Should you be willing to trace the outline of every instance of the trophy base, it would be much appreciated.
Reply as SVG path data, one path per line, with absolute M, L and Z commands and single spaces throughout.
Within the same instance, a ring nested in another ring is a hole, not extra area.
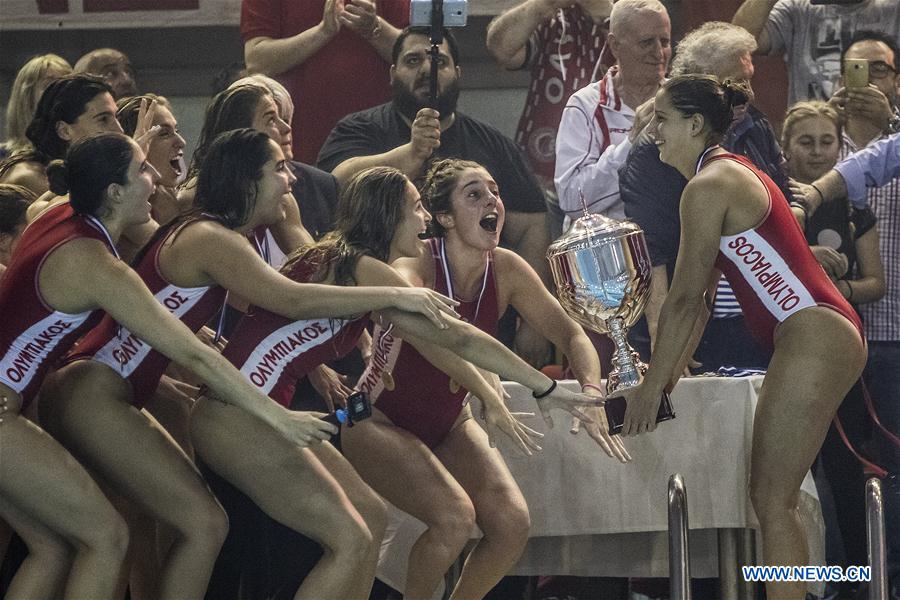
M 626 401 L 624 397 L 614 397 L 616 398 L 607 399 L 604 406 L 609 427 L 609 435 L 617 435 L 621 433 L 623 428 L 626 409 Z M 675 414 L 671 402 L 669 394 L 663 391 L 656 420 L 657 423 L 675 418 Z

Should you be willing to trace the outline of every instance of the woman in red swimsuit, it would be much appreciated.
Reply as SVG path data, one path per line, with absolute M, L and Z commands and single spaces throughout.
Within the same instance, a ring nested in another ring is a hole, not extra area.
M 328 550 L 295 593 L 295 598 L 365 598 L 369 594 L 385 524 L 384 505 L 330 443 L 302 449 L 291 446 L 255 418 L 203 397 L 199 400 L 191 425 L 198 453 L 209 466 L 252 498 L 271 518 L 316 540 Z M 343 286 L 410 285 L 384 261 L 418 256 L 422 249 L 418 236 L 425 231 L 428 216 L 412 183 L 397 169 L 381 167 L 362 171 L 347 184 L 338 207 L 336 229 L 318 243 L 295 252 L 281 271 L 293 280 Z M 255 385 L 281 405 L 289 405 L 297 382 L 323 361 L 335 359 L 352 348 L 370 320 L 368 314 L 340 319 L 296 320 L 253 306 L 232 333 L 224 355 Z M 489 369 L 494 369 L 543 393 L 553 381 L 531 368 L 495 340 L 456 319 L 443 331 L 423 319 L 394 310 L 381 310 L 371 316 L 386 327 L 389 321 L 402 335 L 485 402 L 489 430 L 505 432 L 526 454 L 536 447 L 525 428 L 510 414 L 496 390 L 471 366 L 454 353 Z M 542 402 L 547 407 L 572 407 L 579 403 L 578 396 L 559 387 Z M 269 554 L 277 555 L 285 549 L 272 547 Z
M 807 565 L 808 551 L 797 508 L 800 485 L 821 445 L 837 407 L 861 373 L 866 359 L 866 347 L 859 318 L 813 257 L 786 200 L 771 180 L 742 158 L 726 152 L 716 145 L 731 121 L 732 107 L 747 103 L 749 93 L 740 85 L 703 76 L 684 76 L 670 79 L 657 94 L 652 124 L 662 161 L 676 168 L 689 180 L 681 199 L 681 243 L 673 280 L 660 316 L 658 341 L 643 385 L 620 393 L 628 402 L 623 434 L 634 435 L 654 430 L 656 413 L 662 390 L 674 384 L 696 345 L 691 333 L 705 308 L 704 293 L 723 272 L 733 287 L 752 333 L 775 350 L 757 402 L 751 461 L 750 497 L 761 525 L 764 561 L 768 565 Z M 805 582 L 767 582 L 767 594 L 774 599 L 804 598 Z
M 104 311 L 161 353 L 191 369 L 227 401 L 263 417 L 270 416 L 286 431 L 307 435 L 307 428 L 292 413 L 274 414 L 266 397 L 255 390 L 223 357 L 201 343 L 153 297 L 134 272 L 118 259 L 115 245 L 125 229 L 149 221 L 149 197 L 159 177 L 135 142 L 121 134 L 103 134 L 76 141 L 68 152 L 66 161 L 53 161 L 47 169 L 52 191 L 71 198 L 51 205 L 24 230 L 0 287 L 0 394 L 0 516 L 18 532 L 29 547 L 29 555 L 7 590 L 8 596 L 30 598 L 114 598 L 129 535 L 123 521 L 81 465 L 53 439 L 20 414 L 36 394 L 51 367 Z M 173 552 L 197 548 L 200 536 L 220 544 L 227 523 L 207 491 L 205 497 L 193 496 L 180 508 L 185 519 L 197 519 L 197 536 Z M 110 435 L 124 431 L 110 411 L 89 409 L 67 415 L 75 425 L 88 423 Z M 130 457 L 132 468 L 153 457 L 146 439 L 127 437 L 136 455 Z M 170 465 L 155 464 L 149 469 L 148 487 L 165 480 Z M 176 586 L 173 574 L 170 597 L 198 597 L 203 591 Z M 204 575 L 192 573 L 202 566 L 195 561 L 185 567 L 195 579 Z M 190 470 L 198 488 L 205 489 L 194 471 Z M 102 440 L 99 452 L 112 453 Z M 128 419 L 142 418 L 133 410 Z M 84 379 L 70 382 L 82 386 Z
M 110 310 L 108 315 L 76 345 L 68 363 L 47 379 L 41 398 L 41 417 L 48 430 L 79 459 L 135 507 L 174 530 L 175 542 L 162 556 L 156 598 L 195 598 L 203 594 L 224 536 L 225 516 L 188 458 L 141 408 L 154 392 L 169 361 L 167 353 L 154 351 L 152 339 L 131 328 Z M 161 227 L 136 261 L 137 274 L 156 297 L 156 309 L 177 317 L 185 331 L 198 329 L 219 311 L 226 290 L 256 304 L 291 317 L 338 316 L 391 307 L 426 313 L 442 325 L 441 310 L 452 311 L 449 300 L 433 292 L 423 295 L 412 289 L 348 288 L 295 284 L 264 263 L 246 236 L 255 229 L 283 219 L 283 200 L 292 180 L 279 145 L 263 133 L 244 128 L 224 133 L 211 144 L 209 157 L 200 173 L 194 212 Z M 313 414 L 287 411 L 256 391 L 240 405 L 271 426 L 296 445 L 303 446 L 325 439 L 336 429 Z M 206 374 L 201 378 L 211 389 L 224 374 Z M 156 561 L 149 553 L 138 560 Z M 230 366 L 226 372 L 240 377 Z M 250 403 L 258 397 L 264 404 Z
M 414 598 L 429 597 L 452 562 L 460 555 L 476 523 L 485 535 L 468 558 L 453 597 L 476 598 L 484 596 L 518 559 L 528 538 L 529 518 L 527 505 L 504 462 L 483 431 L 472 419 L 461 382 L 430 365 L 416 350 L 382 327 L 373 333 L 374 355 L 358 386 L 372 394 L 375 415 L 357 428 L 341 430 L 344 453 L 368 484 L 395 505 L 429 526 L 410 552 L 404 595 Z M 413 284 L 440 291 L 460 302 L 457 310 L 465 320 L 490 335 L 495 333 L 497 320 L 511 304 L 536 330 L 563 350 L 587 393 L 599 394 L 600 366 L 595 350 L 581 328 L 568 318 L 534 272 L 517 254 L 497 247 L 506 214 L 495 181 L 481 164 L 451 158 L 434 163 L 421 192 L 434 217 L 433 228 L 439 236 L 421 243 L 421 252 L 392 263 Z M 620 440 L 608 437 L 603 411 L 596 411 L 586 429 L 608 454 L 624 462 L 629 458 Z M 488 375 L 502 395 L 497 376 Z M 397 485 L 398 480 L 415 485 Z

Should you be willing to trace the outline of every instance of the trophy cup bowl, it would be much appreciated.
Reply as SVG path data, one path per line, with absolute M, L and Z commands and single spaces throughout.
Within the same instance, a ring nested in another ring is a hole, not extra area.
M 613 368 L 607 378 L 607 395 L 619 390 L 640 385 L 647 367 L 626 341 L 627 330 L 636 323 L 644 311 L 650 292 L 651 262 L 642 230 L 632 222 L 615 220 L 596 214 L 587 214 L 575 221 L 566 233 L 550 245 L 547 254 L 560 303 L 569 316 L 584 327 L 610 336 L 616 347 L 612 360 Z M 624 398 L 607 399 L 605 407 L 611 435 L 621 432 L 625 410 Z M 667 393 L 661 400 L 657 421 L 675 418 Z

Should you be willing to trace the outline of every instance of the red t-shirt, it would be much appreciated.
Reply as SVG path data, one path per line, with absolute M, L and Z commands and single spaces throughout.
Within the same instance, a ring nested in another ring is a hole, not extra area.
M 389 63 L 379 56 L 371 44 L 347 28 L 343 28 L 334 38 L 303 63 L 275 77 L 291 92 L 295 108 L 292 122 L 294 159 L 309 164 L 315 164 L 319 150 L 335 124 L 346 115 L 387 102 L 391 97 L 389 81 Z M 317 25 L 322 19 L 325 0 L 242 0 L 241 35 L 245 43 L 255 37 L 283 38 L 290 37 Z M 377 0 L 377 13 L 395 27 L 404 28 L 409 22 L 409 0 Z

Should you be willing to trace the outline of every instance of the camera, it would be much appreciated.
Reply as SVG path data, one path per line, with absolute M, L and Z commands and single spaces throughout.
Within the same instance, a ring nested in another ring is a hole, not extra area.
M 465 27 L 467 20 L 468 3 L 467 0 L 443 0 L 442 4 L 443 24 L 444 27 Z M 410 5 L 410 26 L 428 26 L 432 25 L 432 13 L 435 0 L 411 0 Z
M 370 417 L 372 413 L 371 404 L 367 394 L 362 391 L 357 391 L 347 397 L 346 404 L 346 408 L 337 408 L 334 413 L 322 418 L 326 421 L 338 426 L 345 423 L 348 427 L 352 427 L 356 423 L 362 421 Z

